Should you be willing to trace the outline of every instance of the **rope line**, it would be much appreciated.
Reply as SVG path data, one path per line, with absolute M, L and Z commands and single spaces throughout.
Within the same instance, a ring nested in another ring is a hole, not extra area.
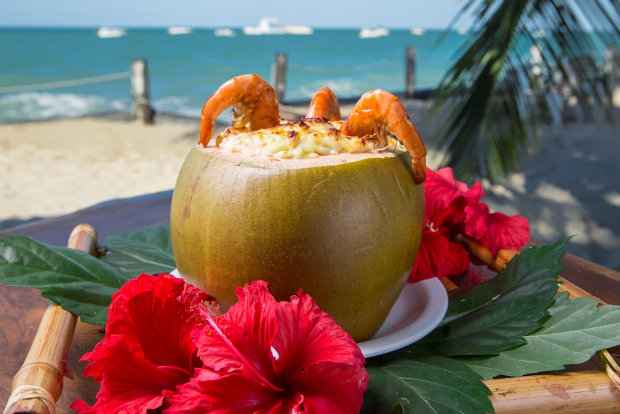
M 77 86 L 100 83 L 120 80 L 128 78 L 130 74 L 129 70 L 124 72 L 120 72 L 97 76 L 74 79 L 62 81 L 51 82 L 23 85 L 19 85 L 3 87 L 0 87 L 0 93 L 15 93 L 54 89 Z
M 19 385 L 12 393 L 8 400 L 3 414 L 11 413 L 18 403 L 30 400 L 37 399 L 41 401 L 47 409 L 49 414 L 55 414 L 56 410 L 55 399 L 47 390 L 39 386 L 31 385 Z

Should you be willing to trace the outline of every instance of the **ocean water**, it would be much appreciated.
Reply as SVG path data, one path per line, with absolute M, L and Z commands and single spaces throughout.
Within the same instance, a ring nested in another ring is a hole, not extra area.
M 204 100 L 222 83 L 234 75 L 253 72 L 269 79 L 275 52 L 288 53 L 287 89 L 285 99 L 295 100 L 309 97 L 321 85 L 331 86 L 340 97 L 356 96 L 370 89 L 404 90 L 404 51 L 407 46 L 415 46 L 417 55 L 416 87 L 423 88 L 436 86 L 466 38 L 458 33 L 430 30 L 419 36 L 412 36 L 408 30 L 392 30 L 389 36 L 375 39 L 358 39 L 358 30 L 317 30 L 310 36 L 273 35 L 269 36 L 244 36 L 239 29 L 235 38 L 215 37 L 212 29 L 196 29 L 186 36 L 170 36 L 165 29 L 129 29 L 123 38 L 101 39 L 96 36 L 96 29 L 6 29 L 0 29 L 0 51 L 2 58 L 0 69 L 0 91 L 6 87 L 63 81 L 127 71 L 133 58 L 146 58 L 149 64 L 152 102 L 157 110 L 193 116 L 197 116 Z M 8 122 L 76 116 L 94 113 L 130 110 L 129 79 L 108 82 L 49 90 L 41 89 L 0 93 L 0 122 Z

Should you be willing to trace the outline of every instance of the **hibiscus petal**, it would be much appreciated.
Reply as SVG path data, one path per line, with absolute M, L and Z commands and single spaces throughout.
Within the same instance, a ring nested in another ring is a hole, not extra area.
M 125 398 L 120 402 L 110 399 L 103 403 L 91 406 L 82 400 L 76 400 L 69 407 L 78 414 L 102 414 L 113 413 L 134 414 L 147 414 L 161 407 L 163 402 L 164 396 L 157 396 L 151 399 L 145 398 L 138 396 L 122 394 L 118 397 Z
M 168 407 L 163 410 L 163 414 L 181 414 L 208 413 L 213 414 L 274 413 L 289 413 L 283 408 L 291 406 L 295 402 L 289 400 L 267 389 L 250 377 L 238 372 L 226 373 L 216 372 L 203 368 L 197 370 L 197 374 L 188 382 L 178 387 L 176 393 L 169 398 Z
M 365 360 L 361 351 L 351 336 L 338 326 L 333 319 L 319 308 L 309 295 L 301 292 L 291 298 L 290 302 L 280 302 L 276 310 L 277 317 L 280 322 L 279 334 L 272 345 L 278 354 L 274 362 L 277 374 L 287 377 L 287 383 L 292 385 L 295 390 L 304 396 L 304 407 L 309 412 L 349 413 L 358 412 L 361 407 L 363 394 L 367 388 L 368 377 L 364 367 Z
M 206 411 L 218 413 L 277 413 L 314 412 L 351 413 L 359 411 L 368 379 L 360 349 L 350 336 L 316 305 L 310 296 L 301 292 L 291 298 L 290 302 L 277 302 L 269 292 L 265 282 L 257 281 L 237 291 L 238 301 L 226 314 L 212 320 L 217 326 L 206 325 L 197 341 L 198 352 L 203 364 L 200 375 L 188 384 L 179 387 L 176 395 L 171 397 L 170 408 L 164 412 L 176 414 Z M 307 406 L 330 407 L 332 411 L 308 411 Z
M 467 190 L 464 192 L 463 196 L 470 202 L 479 202 L 485 194 L 483 187 L 480 181 L 475 181 L 473 185 Z
M 427 170 L 427 175 L 425 183 L 425 207 L 426 217 L 430 220 L 438 214 L 458 197 L 463 196 L 469 202 L 477 202 L 483 197 L 484 193 L 482 186 L 479 182 L 475 182 L 471 188 L 468 188 L 466 184 L 455 179 L 451 168 L 447 167 L 435 171 Z
M 527 218 L 519 215 L 509 216 L 500 212 L 496 212 L 489 215 L 488 224 L 488 231 L 486 236 L 483 241 L 483 245 L 489 247 L 494 256 L 501 249 L 509 249 L 518 250 L 524 247 L 530 241 L 530 233 L 529 224 Z
M 465 209 L 465 228 L 464 232 L 466 236 L 481 244 L 489 249 L 494 256 L 501 249 L 509 249 L 518 250 L 525 246 L 529 241 L 530 237 L 529 224 L 527 219 L 521 215 L 509 216 L 500 212 L 490 213 L 487 205 L 482 203 L 468 205 Z
M 450 277 L 460 275 L 466 271 L 470 263 L 468 253 L 462 244 L 452 241 L 440 231 L 433 231 L 426 229 L 423 231 L 421 244 L 409 279 L 410 282 L 416 282 L 435 277 Z
M 487 235 L 489 228 L 489 209 L 487 205 L 483 203 L 475 203 L 467 206 L 465 209 L 465 219 L 464 234 L 469 237 L 477 241 L 482 241 Z
M 124 412 L 128 414 L 145 413 L 162 405 L 166 395 L 178 385 L 189 380 L 196 362 L 195 347 L 192 342 L 192 332 L 203 324 L 199 309 L 203 301 L 210 299 L 207 294 L 181 280 L 168 275 L 155 276 L 142 275 L 124 284 L 114 296 L 110 307 L 105 336 L 92 351 L 82 356 L 82 361 L 89 362 L 83 373 L 102 383 L 95 403 L 91 408 L 82 402 L 76 402 L 74 409 L 81 413 L 98 413 Z
M 306 413 L 327 413 L 340 414 L 359 413 L 363 403 L 363 394 L 367 387 L 368 377 L 365 371 L 353 365 L 348 365 L 332 363 L 323 363 L 313 365 L 302 374 L 304 379 L 296 378 L 297 381 L 303 381 L 303 394 L 304 398 L 303 406 Z
M 290 302 L 279 302 L 275 310 L 279 325 L 278 334 L 273 343 L 273 348 L 278 355 L 274 362 L 276 373 L 281 374 L 287 369 L 305 370 L 313 364 L 328 362 L 341 363 L 353 366 L 363 366 L 365 361 L 360 349 L 350 335 L 339 326 L 328 314 L 321 310 L 309 295 L 301 291 L 292 296 Z
M 97 371 L 101 373 L 101 386 L 97 394 L 96 403 L 90 407 L 82 402 L 71 407 L 78 413 L 91 414 L 105 414 L 115 412 L 124 412 L 128 414 L 146 414 L 147 410 L 157 408 L 162 405 L 164 397 L 163 389 L 173 389 L 175 385 L 186 381 L 189 377 L 188 373 L 175 367 L 159 367 L 148 361 L 137 342 L 129 340 L 125 337 L 113 335 L 100 342 L 93 351 L 85 355 L 82 360 L 91 362 L 91 366 L 97 366 Z M 89 376 L 88 367 L 84 374 Z
M 119 334 L 135 337 L 141 344 L 149 359 L 161 365 L 173 365 L 191 369 L 195 347 L 192 340 L 192 331 L 205 323 L 200 313 L 204 302 L 212 299 L 208 294 L 176 277 L 164 274 L 157 276 L 143 274 L 126 283 L 113 297 L 106 326 L 106 335 Z
M 278 324 L 273 314 L 273 309 L 277 302 L 268 289 L 265 281 L 256 281 L 237 291 L 238 302 L 234 305 L 224 314 L 214 319 L 222 333 L 220 334 L 210 326 L 206 326 L 204 330 L 196 340 L 198 355 L 206 367 L 218 372 L 230 372 L 244 369 L 256 370 L 268 380 L 273 377 L 271 345 L 278 329 Z
M 463 196 L 457 196 L 447 207 L 442 210 L 438 211 L 432 219 L 432 226 L 446 232 L 453 237 L 463 231 L 464 224 L 466 216 L 466 209 L 468 206 L 468 200 Z

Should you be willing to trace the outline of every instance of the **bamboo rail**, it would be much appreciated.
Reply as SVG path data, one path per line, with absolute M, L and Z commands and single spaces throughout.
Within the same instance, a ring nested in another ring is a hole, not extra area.
M 46 310 L 38 327 L 34 340 L 22 366 L 13 378 L 12 391 L 5 408 L 4 414 L 54 414 L 56 410 L 55 404 L 62 392 L 65 360 L 71 345 L 77 321 L 76 316 L 57 305 L 50 305 Z M 68 241 L 69 248 L 85 251 L 93 255 L 96 253 L 96 232 L 90 225 L 80 224 L 73 229 Z
M 585 372 L 539 375 L 491 380 L 484 381 L 493 393 L 491 399 L 497 414 L 522 414 L 545 413 L 582 414 L 617 414 L 620 410 L 620 390 L 611 383 L 610 379 L 604 372 L 594 371 Z

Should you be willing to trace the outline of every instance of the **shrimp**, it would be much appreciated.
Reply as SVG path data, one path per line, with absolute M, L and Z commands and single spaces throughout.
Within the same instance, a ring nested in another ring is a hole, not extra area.
M 255 74 L 247 74 L 234 77 L 220 86 L 216 92 L 211 96 L 203 106 L 201 115 L 199 139 L 200 144 L 206 147 L 212 135 L 216 118 L 228 107 L 233 106 L 233 128 L 241 130 L 254 130 L 276 126 L 280 123 L 278 100 L 275 92 L 271 85 L 259 76 Z
M 308 119 L 320 119 L 330 121 L 337 121 L 341 119 L 340 111 L 340 107 L 336 96 L 330 88 L 326 87 L 323 87 L 315 92 L 312 98 L 308 112 L 305 118 Z
M 396 96 L 384 90 L 376 90 L 364 94 L 357 102 L 346 122 L 342 125 L 341 134 L 349 136 L 363 136 L 376 134 L 380 140 L 386 141 L 386 131 L 390 132 L 403 142 L 411 157 L 411 164 L 414 180 L 418 185 L 424 181 L 426 173 L 426 148 L 415 126 L 410 120 L 405 108 Z

